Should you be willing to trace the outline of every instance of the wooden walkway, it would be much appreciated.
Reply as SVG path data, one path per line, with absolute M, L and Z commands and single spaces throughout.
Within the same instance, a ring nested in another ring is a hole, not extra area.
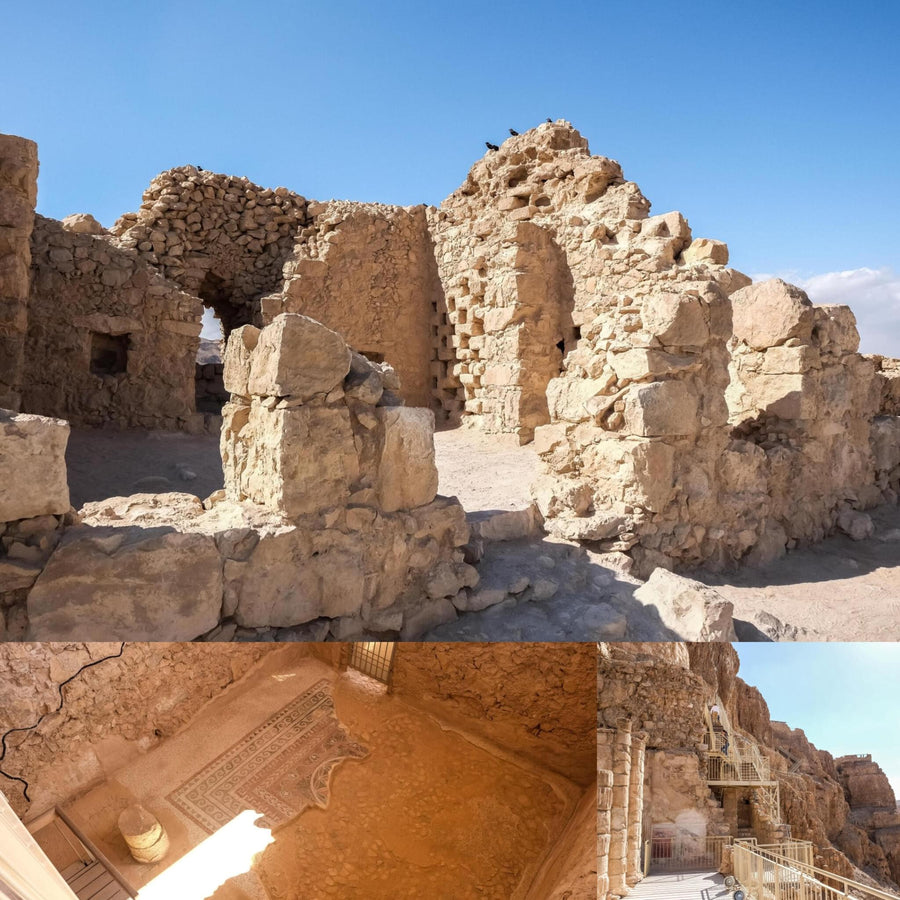
M 723 877 L 716 872 L 703 872 L 699 873 L 671 873 L 650 875 L 637 885 L 628 895 L 627 900 L 720 900 L 729 900 L 731 895 L 725 887 Z

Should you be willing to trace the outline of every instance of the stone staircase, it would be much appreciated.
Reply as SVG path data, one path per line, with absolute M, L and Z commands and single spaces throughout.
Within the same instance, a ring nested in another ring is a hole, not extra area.
M 71 889 L 80 900 L 129 900 L 129 896 L 105 866 L 96 859 L 88 863 L 80 862 L 74 863 L 60 873 Z

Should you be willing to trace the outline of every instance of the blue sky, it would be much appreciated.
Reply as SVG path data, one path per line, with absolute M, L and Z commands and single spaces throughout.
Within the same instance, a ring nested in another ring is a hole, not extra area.
M 900 717 L 898 713 L 898 687 L 900 683 L 900 643 L 826 643 L 800 642 L 796 643 L 753 643 L 735 645 L 740 659 L 740 677 L 760 690 L 768 704 L 772 719 L 787 722 L 792 728 L 801 728 L 812 743 L 836 757 L 853 753 L 870 753 L 890 778 L 896 796 L 900 800 Z
M 39 211 L 58 218 L 75 211 L 91 212 L 105 224 L 139 205 L 142 190 L 157 171 L 186 162 L 324 199 L 334 197 L 399 203 L 438 202 L 459 184 L 487 141 L 500 142 L 510 126 L 523 131 L 550 116 L 570 119 L 589 139 L 593 152 L 617 158 L 653 202 L 655 212 L 681 209 L 697 234 L 728 241 L 735 266 L 750 274 L 778 273 L 807 284 L 815 301 L 858 300 L 865 350 L 900 354 L 900 269 L 897 212 L 900 193 L 897 35 L 900 5 L 882 2 L 601 2 L 368 2 L 118 2 L 44 3 L 6 5 L 3 12 L 4 55 L 0 85 L 0 129 L 38 140 L 42 165 Z

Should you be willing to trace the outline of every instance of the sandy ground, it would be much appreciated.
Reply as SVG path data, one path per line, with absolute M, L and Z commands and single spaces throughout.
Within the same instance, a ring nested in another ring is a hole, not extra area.
M 523 878 L 530 878 L 547 849 L 564 827 L 582 791 L 571 782 L 466 734 L 393 696 L 352 670 L 342 674 L 317 659 L 265 665 L 202 712 L 191 724 L 65 808 L 136 888 L 163 886 L 167 870 L 209 837 L 166 799 L 167 794 L 319 678 L 331 679 L 337 717 L 350 734 L 370 750 L 366 759 L 343 761 L 332 774 L 328 808 L 309 808 L 273 833 L 273 839 L 247 873 L 233 878 L 215 893 L 216 900 L 384 900 L 388 898 L 465 897 L 510 900 Z M 119 810 L 138 800 L 164 824 L 173 843 L 169 858 L 159 864 L 141 865 L 131 862 L 115 824 Z M 179 875 L 178 900 L 200 900 L 209 895 Z M 237 845 L 234 862 L 249 866 L 248 852 Z M 206 886 L 222 883 L 206 868 Z
M 223 486 L 222 468 L 217 435 L 190 435 L 177 432 L 73 428 L 69 440 L 66 457 L 72 506 L 79 508 L 86 502 L 142 492 L 178 491 L 192 493 L 204 498 Z M 163 479 L 146 486 L 139 484 L 144 479 Z M 179 469 L 195 474 L 192 480 L 179 473 Z
M 520 446 L 516 438 L 510 435 L 488 435 L 470 426 L 436 431 L 435 438 L 436 461 L 439 472 L 439 492 L 446 496 L 456 496 L 468 513 L 488 511 L 522 509 L 531 503 L 529 488 L 537 473 L 537 457 L 532 445 Z
M 751 625 L 739 633 L 743 639 L 828 640 L 900 640 L 900 508 L 883 508 L 872 513 L 877 529 L 873 538 L 858 543 L 839 535 L 814 546 L 797 549 L 769 566 L 717 575 L 698 573 L 692 576 L 716 588 L 735 604 L 735 617 Z M 480 612 L 467 614 L 427 635 L 430 640 L 664 640 L 656 614 L 632 599 L 638 582 L 607 566 L 602 557 L 543 536 L 490 546 L 479 568 L 485 584 L 511 583 L 517 574 L 528 577 L 531 588 L 521 596 Z M 72 505 L 142 491 L 186 491 L 204 497 L 223 486 L 217 436 L 158 432 L 73 429 L 67 454 Z M 490 512 L 524 508 L 530 503 L 529 487 L 538 467 L 532 446 L 521 447 L 509 436 L 486 435 L 469 427 L 436 432 L 435 443 L 441 494 L 458 497 L 474 522 Z M 544 577 L 555 581 L 560 587 L 552 597 L 534 599 L 534 585 Z M 774 614 L 781 624 L 758 631 L 760 613 Z
M 751 622 L 764 610 L 797 631 L 788 630 L 782 637 L 787 640 L 900 641 L 900 507 L 885 506 L 869 512 L 877 528 L 872 538 L 856 542 L 840 533 L 818 544 L 798 549 L 769 565 L 755 569 L 747 568 L 720 575 L 695 575 L 734 603 L 736 618 Z

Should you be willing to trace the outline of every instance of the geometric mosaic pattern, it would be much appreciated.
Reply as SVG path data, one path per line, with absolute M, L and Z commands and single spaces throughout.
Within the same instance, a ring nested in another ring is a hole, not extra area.
M 167 796 L 170 802 L 209 833 L 213 833 L 244 810 L 253 810 L 265 816 L 259 824 L 270 829 L 286 823 L 310 805 L 327 806 L 331 772 L 345 758 L 364 758 L 369 751 L 346 734 L 336 717 L 328 680 L 322 678 Z

